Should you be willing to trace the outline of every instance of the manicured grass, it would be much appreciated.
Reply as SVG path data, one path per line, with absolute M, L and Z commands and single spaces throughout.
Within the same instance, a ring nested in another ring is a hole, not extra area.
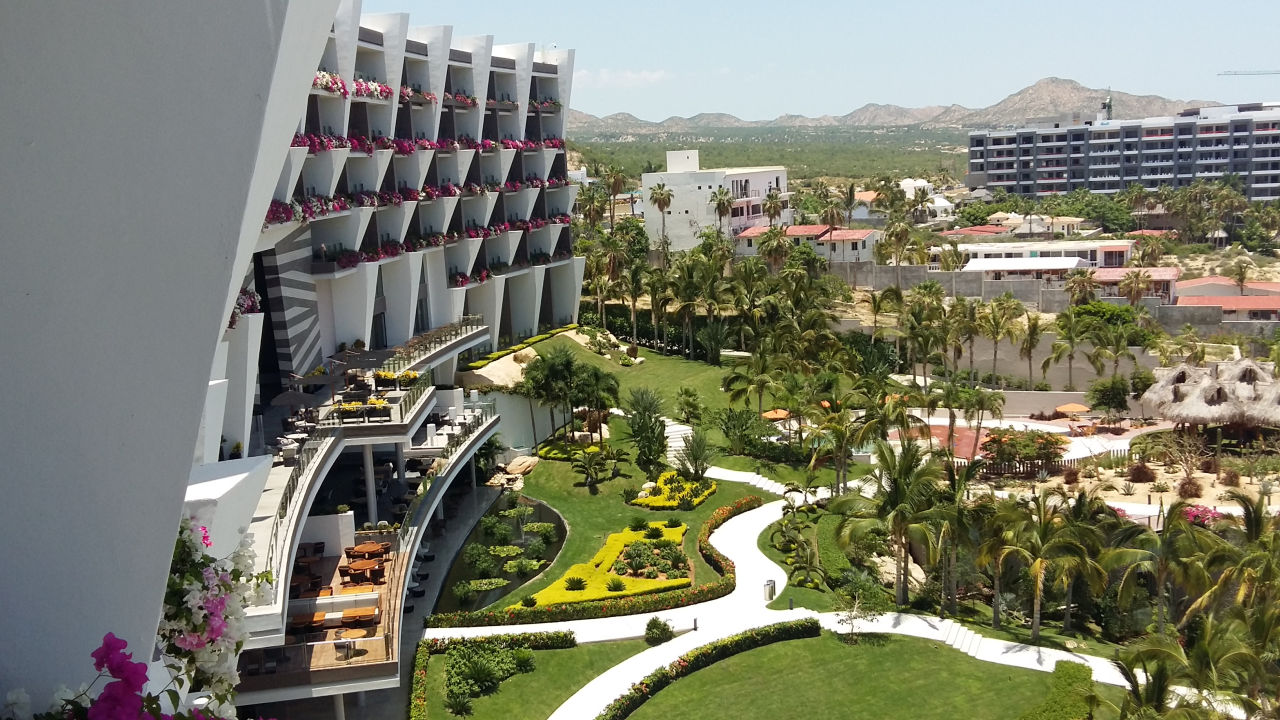
M 634 720 L 655 720 L 685 716 L 694 707 L 700 720 L 772 720 L 776 718 L 803 717 L 807 720 L 874 718 L 878 720 L 950 720 L 957 717 L 1015 720 L 1025 711 L 1039 704 L 1051 688 L 1051 674 L 978 661 L 940 643 L 895 635 L 850 646 L 828 632 L 821 637 L 774 644 L 734 656 L 680 680 L 657 694 L 630 717 Z
M 604 670 L 647 648 L 644 640 L 626 640 L 583 645 L 573 649 L 536 651 L 536 669 L 533 673 L 518 674 L 503 682 L 495 694 L 473 699 L 473 720 L 508 720 L 512 718 L 546 718 L 575 692 Z M 428 718 L 442 720 L 454 717 L 443 708 L 444 690 L 443 682 L 445 657 L 433 656 L 428 665 Z
M 807 468 L 780 464 L 773 464 L 748 456 L 724 455 L 716 459 L 714 465 L 733 470 L 754 472 L 785 485 L 792 484 L 803 488 L 808 474 Z M 834 483 L 835 473 L 830 467 L 817 467 L 814 487 L 829 487 Z
M 621 465 L 622 476 L 602 483 L 593 491 L 581 485 L 581 476 L 573 471 L 570 463 L 544 460 L 525 479 L 524 494 L 542 501 L 561 513 L 569 527 L 567 539 L 555 561 L 539 577 L 512 591 L 489 606 L 495 609 L 517 602 L 524 596 L 541 590 L 560 578 L 571 565 L 588 561 L 604 544 L 608 535 L 625 529 L 630 519 L 638 516 L 652 522 L 674 517 L 690 526 L 682 546 L 693 567 L 693 585 L 698 586 L 715 581 L 719 577 L 705 562 L 696 547 L 698 530 L 714 510 L 748 495 L 757 495 L 767 500 L 776 499 L 769 493 L 740 483 L 720 482 L 716 493 L 693 511 L 651 511 L 625 504 L 620 493 L 625 488 L 638 488 L 647 480 L 641 472 L 629 464 Z M 615 420 L 610 423 L 611 432 L 614 427 Z
M 1062 635 L 1060 623 L 1050 623 L 1046 621 L 1042 625 L 1039 645 L 1043 647 L 1054 648 L 1082 654 L 1111 658 L 1123 646 L 1105 641 L 1088 632 L 1080 633 L 1081 622 L 1088 620 L 1077 612 L 1074 621 L 1075 629 L 1071 635 Z M 998 631 L 990 626 L 991 614 L 990 606 L 984 604 L 960 605 L 961 617 L 957 619 L 978 634 L 986 637 L 1026 644 L 1030 643 L 1030 627 L 1012 627 L 1005 622 Z
M 836 611 L 835 594 L 827 589 L 815 589 L 798 587 L 789 583 L 768 606 L 771 609 L 788 609 L 794 601 L 794 607 L 810 609 L 821 612 Z M 784 562 L 785 554 L 773 547 L 769 540 L 771 528 L 767 528 L 759 537 L 757 544 L 762 553 L 789 574 L 792 567 Z

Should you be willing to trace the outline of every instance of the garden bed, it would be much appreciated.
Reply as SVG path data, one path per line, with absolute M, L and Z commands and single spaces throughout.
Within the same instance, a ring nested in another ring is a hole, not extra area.
M 692 582 L 688 560 L 680 549 L 687 526 L 680 524 L 672 527 L 659 523 L 648 523 L 646 531 L 631 529 L 610 535 L 603 546 L 589 562 L 571 566 L 562 577 L 549 587 L 529 597 L 538 605 L 566 604 L 655 593 L 690 586 Z M 522 603 L 511 607 L 533 607 L 526 598 Z

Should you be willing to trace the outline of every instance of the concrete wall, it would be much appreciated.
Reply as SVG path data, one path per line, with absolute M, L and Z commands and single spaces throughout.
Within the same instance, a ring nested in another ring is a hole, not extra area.
M 1029 415 L 1033 413 L 1051 413 L 1057 407 L 1070 403 L 1077 403 L 1088 405 L 1085 392 L 1048 392 L 1004 391 L 1005 399 L 1003 414 L 1007 417 Z M 1131 415 L 1145 415 L 1144 409 L 1136 400 L 1129 400 L 1129 411 Z
M 503 444 L 522 453 L 531 451 L 539 443 L 551 434 L 552 422 L 547 407 L 523 397 L 508 393 L 496 392 L 483 395 L 485 400 L 494 401 L 497 412 L 501 415 L 501 424 L 499 430 Z M 555 411 L 556 422 L 563 422 L 563 412 Z
M 337 3 L 290 4 L 282 0 L 214 5 L 137 0 L 123 3 L 9 3 L 0 26 L 0 65 L 6 69 L 0 123 L 12 137 L 0 147 L 0 196 L 25 198 L 0 214 L 0 237 L 8 239 L 0 269 L 0 336 L 8 340 L 0 350 L 11 411 L 0 416 L 0 457 L 5 458 L 6 500 L 0 514 L 6 545 L 0 568 L 7 585 L 0 634 L 14 651 L 0 655 L 0 676 L 7 688 L 24 687 L 42 709 L 56 685 L 76 686 L 94 676 L 88 655 L 109 631 L 125 639 L 136 656 L 150 656 L 214 354 L 278 176 Z M 87 361 L 114 374 L 112 381 L 93 383 L 90 403 L 83 383 L 50 381 L 84 376 Z M 285 102 L 279 91 L 286 83 L 298 91 Z M 51 189 L 75 187 L 74 200 Z M 269 174 L 258 194 L 255 175 Z
M 341 555 L 344 547 L 355 545 L 355 535 L 354 514 L 349 511 L 345 513 L 319 516 L 309 516 L 299 535 L 299 543 L 325 542 L 325 555 Z
M 985 280 L 982 284 L 982 296 L 984 301 L 989 301 L 1006 293 L 1012 294 L 1015 298 L 1024 303 L 1038 303 L 1040 299 L 1040 292 L 1045 284 L 1042 280 L 1032 279 L 1020 279 L 1016 280 Z

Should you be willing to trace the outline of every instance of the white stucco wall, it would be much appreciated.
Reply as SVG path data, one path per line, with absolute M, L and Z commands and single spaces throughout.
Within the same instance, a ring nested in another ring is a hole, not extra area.
M 0 28 L 1 91 L 13 101 L 0 104 L 0 124 L 10 135 L 0 149 L 0 194 L 16 199 L 0 217 L 0 237 L 8 238 L 1 270 L 0 356 L 13 412 L 0 415 L 0 452 L 9 480 L 0 517 L 7 549 L 0 562 L 8 590 L 0 591 L 0 636 L 13 652 L 0 654 L 0 679 L 6 688 L 25 687 L 41 708 L 56 685 L 76 686 L 94 676 L 89 655 L 107 631 L 123 637 L 140 657 L 149 658 L 214 354 L 226 323 L 233 283 L 241 281 L 336 5 L 332 0 L 290 5 L 283 0 L 213 5 L 140 0 L 126 3 L 22 3 L 6 5 Z M 279 82 L 299 89 L 294 99 L 277 93 Z M 86 377 L 87 367 L 106 373 L 96 381 Z

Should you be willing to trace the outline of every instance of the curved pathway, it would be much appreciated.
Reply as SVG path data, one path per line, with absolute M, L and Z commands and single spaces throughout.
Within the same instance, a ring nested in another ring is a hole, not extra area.
M 599 674 L 568 699 L 550 716 L 549 720 L 580 720 L 593 717 L 645 676 L 697 647 L 759 626 L 814 616 L 830 631 L 890 633 L 925 638 L 950 645 L 979 660 L 1048 672 L 1062 659 L 1090 665 L 1095 681 L 1122 686 L 1124 681 L 1108 659 L 983 637 L 957 622 L 932 616 L 891 613 L 854 623 L 852 627 L 836 613 L 818 613 L 808 609 L 768 610 L 764 594 L 765 583 L 772 579 L 779 593 L 787 585 L 786 572 L 757 549 L 758 536 L 782 515 L 784 501 L 776 501 L 730 519 L 711 535 L 711 543 L 735 563 L 737 587 L 725 597 L 691 606 L 646 614 L 551 623 L 460 628 L 426 628 L 423 637 L 472 637 L 521 632 L 573 631 L 578 641 L 584 643 L 642 637 L 646 623 L 655 616 L 667 621 L 681 634 L 673 640 L 637 654 Z M 751 472 L 714 468 L 707 475 L 721 481 L 744 482 L 778 494 L 784 489 L 776 482 Z

